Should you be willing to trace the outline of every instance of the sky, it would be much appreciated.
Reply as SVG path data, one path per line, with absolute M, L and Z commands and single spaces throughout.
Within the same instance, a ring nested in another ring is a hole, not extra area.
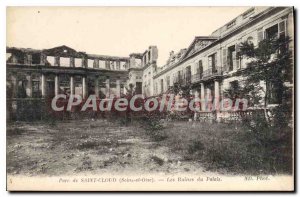
M 151 45 L 156 45 L 158 48 L 158 66 L 163 66 L 166 62 L 172 50 L 176 52 L 183 48 L 187 48 L 196 36 L 208 36 L 215 30 L 231 20 L 249 8 L 250 7 L 7 7 L 7 46 L 40 49 L 44 49 L 51 48 L 63 45 L 69 46 L 77 51 L 83 51 L 87 53 L 104 55 L 121 56 L 128 57 L 130 53 L 142 53 Z

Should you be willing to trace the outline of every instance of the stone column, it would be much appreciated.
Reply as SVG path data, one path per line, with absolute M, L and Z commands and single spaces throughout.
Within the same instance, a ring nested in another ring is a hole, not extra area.
M 116 64 L 116 70 L 120 70 L 120 61 L 117 61 Z
M 84 57 L 82 57 L 82 67 L 85 68 L 87 67 L 86 58 Z
M 196 103 L 195 101 L 196 107 L 195 108 L 199 111 L 200 111 L 200 107 L 199 104 L 200 104 L 198 99 L 200 99 L 199 96 L 199 91 L 197 90 L 195 90 L 194 95 L 195 99 Z M 199 116 L 199 113 L 198 115 L 197 110 L 194 114 L 194 121 L 198 120 Z
M 109 98 L 110 96 L 110 80 L 111 79 L 107 78 L 105 83 L 106 87 L 106 98 Z
M 14 54 L 12 54 L 11 59 L 12 63 L 18 63 L 18 60 L 16 55 Z
M 47 58 L 46 54 L 42 53 L 41 52 L 41 56 L 39 57 L 41 57 L 40 62 L 41 65 L 45 65 L 46 64 L 46 60 Z
M 94 59 L 93 67 L 95 68 L 99 68 L 99 59 Z
M 203 99 L 205 98 L 205 88 L 204 83 L 200 83 L 201 89 L 200 98 Z
M 204 83 L 200 83 L 201 90 L 200 91 L 201 106 L 201 110 L 205 110 L 205 99 L 204 101 L 205 97 L 205 88 Z
M 30 54 L 26 54 L 25 57 L 25 64 L 27 64 L 31 65 L 32 63 L 32 55 Z
M 112 61 L 110 63 L 111 70 L 115 70 L 115 63 L 116 62 Z
M 46 77 L 44 73 L 42 73 L 41 76 L 41 91 L 42 97 L 45 97 L 46 95 Z
M 74 76 L 70 76 L 70 95 L 74 95 L 75 93 L 75 89 L 74 80 Z
M 135 57 L 133 56 L 131 56 L 129 62 L 129 68 L 131 68 L 135 67 Z
M 86 80 L 86 76 L 83 76 L 82 79 L 82 95 L 83 99 L 87 97 L 87 93 Z
M 13 88 L 12 97 L 13 98 L 17 98 L 18 90 L 18 83 L 17 76 L 11 76 L 11 79 L 13 87 L 11 88 Z
M 26 87 L 26 94 L 28 97 L 32 97 L 32 78 L 31 74 L 28 74 L 26 77 L 27 82 Z
M 116 89 L 117 95 L 116 95 L 119 99 L 121 90 L 120 83 L 120 79 L 117 79 L 116 82 Z
M 215 105 L 215 109 L 219 110 L 219 103 L 220 99 L 219 86 L 219 82 L 216 80 L 214 83 L 214 95 L 215 103 L 214 101 Z
M 99 97 L 99 80 L 97 75 L 95 78 L 95 93 L 96 97 Z
M 55 95 L 56 97 L 59 93 L 59 76 L 57 75 L 55 75 Z

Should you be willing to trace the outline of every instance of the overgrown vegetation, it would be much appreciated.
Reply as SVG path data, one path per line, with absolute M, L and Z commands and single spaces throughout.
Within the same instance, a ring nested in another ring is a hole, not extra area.
M 142 123 L 143 126 L 146 132 L 150 137 L 156 141 L 161 141 L 167 138 L 167 133 L 166 135 L 165 127 L 162 123 L 161 117 L 156 114 L 149 113 L 148 115 L 143 118 Z
M 233 100 L 240 97 L 249 99 L 251 107 L 257 107 L 263 110 L 262 113 L 256 112 L 249 116 L 242 117 L 243 122 L 239 125 L 209 124 L 196 124 L 192 125 L 186 122 L 181 124 L 174 123 L 176 129 L 170 128 L 165 128 L 163 134 L 166 135 L 162 143 L 167 145 L 174 150 L 179 152 L 188 160 L 197 160 L 205 165 L 208 170 L 226 169 L 228 171 L 246 174 L 292 173 L 293 157 L 293 145 L 292 141 L 293 131 L 291 123 L 292 117 L 292 99 L 291 88 L 285 86 L 285 82 L 292 82 L 292 77 L 290 73 L 292 69 L 292 64 L 291 53 L 288 49 L 289 38 L 281 38 L 275 39 L 269 39 L 261 41 L 256 48 L 252 43 L 242 43 L 241 47 L 240 56 L 248 60 L 248 67 L 241 73 L 245 78 L 243 86 L 238 86 L 233 90 L 229 89 L 227 93 Z M 271 109 L 269 104 L 277 103 Z
M 197 123 L 191 124 L 187 122 L 174 122 L 166 128 L 157 132 L 163 132 L 155 135 L 164 135 L 164 139 L 157 142 L 168 147 L 172 150 L 182 155 L 185 160 L 190 160 L 197 161 L 203 164 L 207 170 L 216 171 L 226 171 L 231 173 L 254 174 L 292 173 L 292 148 L 290 131 L 283 134 L 284 133 L 272 132 L 263 124 L 255 126 L 255 130 L 252 130 L 247 127 L 240 124 L 237 128 L 233 125 L 223 124 Z

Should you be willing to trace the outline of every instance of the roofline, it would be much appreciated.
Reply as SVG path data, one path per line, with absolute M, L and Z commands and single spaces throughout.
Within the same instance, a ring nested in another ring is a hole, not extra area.
M 125 57 L 113 56 L 104 55 L 90 54 L 86 54 L 88 58 L 89 57 L 95 59 L 113 59 L 118 60 L 129 61 L 129 57 Z
M 234 18 L 227 22 L 223 25 L 214 30 L 211 34 L 215 33 L 216 32 L 222 28 L 222 27 L 226 26 L 237 19 L 239 16 L 242 16 L 246 13 L 253 9 L 255 9 L 255 7 L 253 6 L 251 7 L 245 11 Z M 267 6 L 261 6 L 264 7 L 269 7 Z
M 55 47 L 48 49 L 36 49 L 28 48 L 10 47 L 6 46 L 6 51 L 9 52 L 13 50 L 18 50 L 24 52 L 42 53 L 47 51 L 50 50 L 60 47 L 66 47 L 71 49 L 77 52 L 78 53 L 83 54 L 89 58 L 95 59 L 99 58 L 100 59 L 108 59 L 124 61 L 129 61 L 129 57 L 122 57 L 116 56 L 102 55 L 92 54 L 88 54 L 84 52 L 79 52 L 65 45 L 60 45 L 62 46 Z
M 210 40 L 214 40 L 220 38 L 216 36 L 196 36 L 195 39 L 199 39 Z
M 188 47 L 182 57 L 183 57 L 183 59 L 187 57 L 188 54 L 191 50 L 191 48 L 197 40 L 201 39 L 204 40 L 216 40 L 220 37 L 212 36 L 196 36 L 192 42 Z
M 258 16 L 252 20 L 245 23 L 235 29 L 227 34 L 226 34 L 219 39 L 207 46 L 191 55 L 183 59 L 171 66 L 167 68 L 153 77 L 153 78 L 157 78 L 162 75 L 176 67 L 190 59 L 203 52 L 220 43 L 227 38 L 238 32 L 242 29 L 246 27 L 251 24 L 256 22 L 267 14 L 271 13 L 273 11 L 278 9 L 283 10 L 290 7 L 271 7 L 258 14 L 260 16 Z
M 142 53 L 133 53 L 129 54 L 130 57 L 133 56 L 136 58 L 142 59 L 143 55 Z
M 6 51 L 15 50 L 25 51 L 32 52 L 42 52 L 42 50 L 29 48 L 25 48 L 13 47 L 8 47 L 7 45 L 6 50 Z

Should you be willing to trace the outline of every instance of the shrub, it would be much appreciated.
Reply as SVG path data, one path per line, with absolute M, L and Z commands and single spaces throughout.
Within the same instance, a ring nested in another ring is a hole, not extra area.
M 284 118 L 282 110 L 281 112 L 276 111 L 274 115 L 276 121 L 270 124 L 263 118 L 258 117 L 254 117 L 253 122 L 255 124 L 246 124 L 246 132 L 241 135 L 240 134 L 241 140 L 247 140 L 246 146 L 253 156 L 251 158 L 252 162 L 254 160 L 257 164 L 262 170 L 276 173 L 277 171 L 292 173 L 292 149 L 293 145 L 292 140 L 292 129 L 287 125 L 288 121 Z M 281 120 L 279 121 L 278 117 L 280 117 Z
M 151 115 L 146 116 L 142 121 L 143 127 L 145 128 L 146 132 L 150 137 L 156 141 L 161 141 L 167 138 L 166 132 L 164 130 L 165 128 L 160 117 L 153 115 L 149 114 Z

